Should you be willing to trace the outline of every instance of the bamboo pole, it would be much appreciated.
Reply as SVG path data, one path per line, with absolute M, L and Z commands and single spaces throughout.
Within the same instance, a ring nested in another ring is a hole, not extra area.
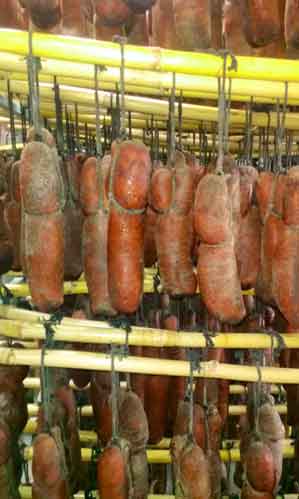
M 71 81 L 73 86 L 78 86 L 78 82 L 85 82 L 82 87 L 86 86 L 94 89 L 94 66 L 89 64 L 82 64 L 71 61 L 62 61 L 43 58 L 39 74 L 41 82 L 52 81 L 55 75 L 59 84 L 64 84 L 64 81 Z M 284 82 L 270 81 L 264 81 L 262 86 L 258 80 L 238 79 L 233 79 L 231 87 L 232 100 L 241 100 L 240 98 L 250 99 L 252 96 L 265 102 L 269 99 L 284 99 L 285 89 Z M 126 84 L 157 89 L 162 93 L 172 88 L 172 72 L 165 72 L 143 71 L 126 68 Z M 197 92 L 197 91 L 208 94 L 218 95 L 218 86 L 217 77 L 201 76 L 186 74 L 176 74 L 176 88 L 178 92 L 183 91 L 184 97 L 187 93 Z M 10 53 L 0 52 L 0 68 L 4 78 L 17 79 L 23 74 L 27 79 L 27 68 L 25 58 Z M 115 67 L 107 67 L 101 74 L 100 88 L 103 83 L 110 83 L 115 84 L 119 82 L 119 68 Z M 288 86 L 288 101 L 290 102 L 299 100 L 299 87 L 297 83 L 290 82 Z
M 229 405 L 229 416 L 234 417 L 245 415 L 247 410 L 246 405 Z M 93 417 L 93 410 L 91 405 L 85 405 L 80 408 L 80 416 L 85 417 Z M 27 404 L 28 413 L 30 418 L 36 417 L 38 414 L 38 404 Z M 278 413 L 282 415 L 287 415 L 287 406 L 284 404 L 276 404 L 275 407 Z M 25 429 L 24 432 L 32 432 Z M 78 411 L 79 413 L 79 408 Z
M 188 362 L 184 361 L 128 356 L 129 357 L 115 359 L 115 367 L 116 371 L 125 373 L 176 376 L 183 376 L 188 377 L 190 373 L 190 367 Z M 65 350 L 48 350 L 45 357 L 44 365 L 47 367 L 54 367 L 111 372 L 111 360 L 109 355 L 98 353 L 84 352 Z M 249 382 L 255 382 L 259 381 L 259 372 L 255 367 L 244 365 L 236 365 L 221 363 L 215 361 L 201 362 L 200 370 L 193 375 L 200 378 L 222 379 Z M 40 367 L 41 363 L 41 350 L 26 350 L 11 348 L 0 348 L 0 364 L 9 365 L 25 365 L 35 367 Z M 261 381 L 264 383 L 299 384 L 299 369 L 295 369 L 271 367 L 263 367 L 260 369 L 261 375 Z
M 176 51 L 152 47 L 146 47 L 126 45 L 125 50 L 125 63 L 127 68 L 168 72 L 172 72 L 219 77 L 222 73 L 222 57 L 206 53 Z M 67 61 L 116 67 L 121 67 L 121 58 L 119 44 L 84 38 L 71 37 L 41 33 L 33 33 L 33 52 L 35 56 Z M 299 61 L 291 60 L 237 56 L 238 70 L 228 70 L 227 76 L 233 78 L 279 81 L 283 82 L 288 81 L 299 82 Z M 4 52 L 28 56 L 28 33 L 24 31 L 0 29 L 0 50 Z
M 265 86 L 261 86 L 258 80 L 235 80 L 232 82 L 231 101 L 250 102 L 253 96 L 256 103 L 276 104 L 278 98 L 284 99 L 284 84 L 277 82 L 265 82 Z M 172 84 L 170 73 L 160 73 L 131 70 L 127 69 L 126 74 L 126 92 L 141 95 L 148 95 L 165 97 L 169 96 Z M 177 75 L 176 82 L 176 93 L 178 97 L 182 91 L 185 98 L 217 100 L 218 96 L 217 79 L 212 77 L 185 75 Z M 94 80 L 90 71 L 91 66 L 65 63 L 60 63 L 57 73 L 62 75 L 57 77 L 57 84 L 62 85 L 94 89 Z M 107 68 L 107 70 L 101 73 L 101 80 L 99 86 L 100 90 L 114 91 L 119 79 L 119 70 L 115 68 Z M 27 75 L 25 63 L 22 72 L 15 72 L 1 71 L 5 62 L 0 55 L 0 78 L 18 81 L 27 81 Z M 299 105 L 299 87 L 298 83 L 291 83 L 289 92 L 288 105 Z M 43 72 L 44 62 L 38 80 L 43 83 L 53 83 L 54 74 L 47 74 Z M 54 63 L 59 61 L 48 61 Z M 73 75 L 80 75 L 79 78 Z M 68 76 L 63 76 L 66 72 Z
M 127 343 L 132 346 L 138 346 L 164 348 L 174 347 L 185 348 L 206 348 L 206 339 L 203 333 L 197 332 L 172 331 L 161 329 L 156 329 L 133 326 L 129 335 L 123 330 L 113 327 L 107 323 L 94 321 L 65 318 L 60 325 L 55 326 L 55 340 L 66 342 L 76 342 L 90 344 L 112 344 L 123 345 Z M 13 320 L 6 318 L 0 320 L 0 335 L 20 340 L 40 340 L 45 339 L 45 333 L 43 325 L 39 323 L 41 319 L 50 317 L 39 312 L 21 311 L 15 309 L 17 320 Z M 213 338 L 214 348 L 237 349 L 245 349 L 249 348 L 264 349 L 277 348 L 279 344 L 277 338 L 261 333 L 229 332 L 219 333 Z M 287 348 L 299 348 L 299 333 L 282 335 Z M 0 318 L 14 315 L 8 306 L 0 305 Z
M 28 389 L 36 390 L 40 390 L 40 378 L 27 377 L 23 382 L 25 388 Z M 229 392 L 231 395 L 246 394 L 247 392 L 247 387 L 244 385 L 230 384 L 229 388 Z M 277 386 L 273 385 L 272 387 L 271 385 L 271 394 L 275 395 L 279 394 L 280 390 Z M 82 391 L 82 389 L 78 389 L 75 384 L 71 380 L 70 382 L 70 387 L 74 390 Z M 284 394 L 284 389 L 285 388 L 281 387 L 281 390 Z M 126 386 L 126 382 L 125 385 L 123 386 Z
M 130 111 L 152 114 L 168 119 L 168 101 L 138 96 L 125 95 L 125 110 Z M 199 121 L 207 121 L 218 122 L 218 111 L 217 107 L 192 104 L 184 104 L 182 105 L 183 119 L 191 119 Z M 60 98 L 63 103 L 77 103 L 83 105 L 92 106 L 94 99 L 94 92 L 89 89 L 80 89 L 76 87 L 70 87 L 62 85 L 60 88 Z M 111 93 L 99 91 L 100 106 L 106 108 L 115 107 L 117 102 L 117 97 L 115 93 Z M 230 112 L 230 124 L 246 125 L 246 111 L 232 108 Z M 29 90 L 27 81 L 10 81 L 11 92 L 23 95 L 28 95 Z M 286 113 L 285 124 L 285 129 L 299 130 L 299 113 Z M 54 100 L 53 86 L 44 82 L 39 87 L 41 103 L 43 99 L 50 100 Z M 252 115 L 252 126 L 267 127 L 269 119 L 267 114 L 254 112 Z M 277 122 L 277 118 L 276 113 L 270 113 L 270 127 L 276 128 Z M 0 91 L 6 92 L 6 81 L 0 81 Z M 175 105 L 175 116 L 178 117 L 178 104 Z M 1 29 L 0 31 L 0 41 L 1 39 Z

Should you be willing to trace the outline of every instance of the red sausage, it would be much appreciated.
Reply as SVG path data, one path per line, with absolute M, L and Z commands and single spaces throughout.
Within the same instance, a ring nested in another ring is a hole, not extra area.
M 134 313 L 138 308 L 142 298 L 143 289 L 144 253 L 144 212 L 147 203 L 151 169 L 150 157 L 147 149 L 142 143 L 126 141 L 121 143 L 114 143 L 112 150 L 111 179 L 110 186 L 110 212 L 108 234 L 108 251 L 109 289 L 112 305 L 118 312 L 126 314 Z
M 63 302 L 64 260 L 64 221 L 63 216 L 64 200 L 64 189 L 56 147 L 49 147 L 46 143 L 38 142 L 30 142 L 25 147 L 21 155 L 20 184 L 22 203 L 22 237 L 24 266 L 28 279 L 31 295 L 35 306 L 42 311 L 49 311 L 57 309 Z M 53 139 L 49 136 L 49 141 Z
M 129 491 L 130 489 L 128 467 L 129 469 L 129 449 L 128 444 L 124 441 L 119 441 L 116 443 L 110 443 L 99 457 L 97 468 L 97 472 L 98 488 L 99 494 L 102 499 L 127 499 L 129 496 Z
M 211 47 L 211 11 L 210 0 L 173 0 L 174 7 L 175 29 L 180 49 L 184 50 L 205 49 Z
M 95 315 L 100 314 L 114 315 L 114 311 L 111 302 L 108 284 L 108 234 L 109 212 L 107 193 L 110 169 L 110 156 L 106 156 L 98 163 L 96 158 L 89 158 L 84 164 L 81 172 L 80 187 L 80 195 L 81 205 L 84 213 L 83 236 L 83 254 L 84 270 L 90 297 L 92 311 Z
M 47 496 L 47 499 L 70 499 L 71 497 L 68 489 L 68 485 L 64 476 L 64 471 L 62 462 L 63 456 L 63 449 L 59 430 L 56 429 L 55 434 L 55 438 L 48 434 L 42 433 L 37 436 L 33 445 L 33 455 L 32 468 L 33 476 L 32 495 L 33 499 L 43 499 Z
M 13 249 L 14 256 L 13 261 L 12 269 L 19 272 L 21 268 L 20 241 L 21 237 L 21 205 L 20 182 L 19 178 L 20 164 L 20 160 L 11 165 L 9 173 L 9 201 L 5 204 L 4 213 L 4 217 L 9 230 L 9 234 Z

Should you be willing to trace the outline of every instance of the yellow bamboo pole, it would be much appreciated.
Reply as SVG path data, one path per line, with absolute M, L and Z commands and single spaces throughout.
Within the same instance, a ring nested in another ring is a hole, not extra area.
M 164 97 L 169 96 L 172 86 L 170 73 L 159 73 L 131 70 L 126 70 L 126 92 L 141 95 L 148 95 Z M 279 82 L 265 82 L 265 88 L 261 86 L 259 81 L 238 80 L 234 80 L 232 84 L 231 97 L 231 101 L 250 102 L 254 90 L 254 102 L 259 103 L 276 104 L 278 97 L 283 101 L 284 95 L 284 85 Z M 199 76 L 185 75 L 177 75 L 176 84 L 176 94 L 178 97 L 182 91 L 184 98 L 188 98 L 214 100 L 218 99 L 217 78 Z M 86 73 L 85 65 L 80 65 L 72 64 L 72 69 L 68 69 L 68 76 L 61 76 L 57 77 L 57 84 L 62 85 L 84 88 L 94 89 L 94 80 L 92 76 L 92 66 L 88 66 L 88 79 L 83 77 L 81 69 Z M 99 86 L 100 90 L 114 91 L 119 79 L 119 70 L 115 68 L 108 68 L 101 75 Z M 3 67 L 3 61 L 0 54 L 0 78 L 18 81 L 26 81 L 27 77 L 26 66 L 23 67 L 23 72 L 15 72 L 1 71 Z M 299 105 L 299 85 L 293 82 L 290 86 L 288 101 L 289 105 Z M 53 76 L 43 72 L 43 65 L 42 70 L 39 76 L 39 81 L 43 83 L 53 83 Z M 58 74 L 60 69 L 65 74 L 65 69 L 59 67 Z M 272 95 L 276 90 L 277 96 Z M 81 75 L 77 77 L 73 75 Z
M 115 360 L 115 367 L 116 371 L 125 373 L 176 376 L 189 376 L 190 372 L 189 362 L 183 361 L 129 356 L 125 358 Z M 46 367 L 54 367 L 100 371 L 110 372 L 111 368 L 111 360 L 109 355 L 97 353 L 73 351 L 67 350 L 48 350 L 45 359 L 44 363 Z M 201 369 L 195 373 L 195 377 L 215 379 L 222 379 L 246 382 L 255 382 L 259 381 L 259 372 L 255 367 L 251 366 L 226 364 L 213 361 L 201 363 Z M 2 347 L 0 350 L 0 364 L 8 365 L 12 366 L 17 365 L 28 365 L 34 367 L 40 367 L 41 363 L 41 350 L 26 350 Z M 299 369 L 294 369 L 271 367 L 263 367 L 260 369 L 261 375 L 261 379 L 263 383 L 286 384 L 299 384 Z
M 152 47 L 146 47 L 127 45 L 125 49 L 125 63 L 127 68 L 202 75 L 218 77 L 222 74 L 222 58 L 216 55 L 204 53 L 176 51 Z M 33 33 L 33 51 L 35 56 L 91 64 L 99 64 L 107 66 L 120 67 L 121 61 L 120 49 L 118 44 L 89 39 L 39 33 Z M 228 70 L 228 77 L 235 78 L 277 81 L 299 81 L 299 61 L 292 60 L 246 57 L 237 56 L 237 70 Z M 28 33 L 23 31 L 0 29 L 0 51 L 26 56 L 28 55 Z
M 55 326 L 55 340 L 66 342 L 76 342 L 88 344 L 115 344 L 122 345 L 127 343 L 132 346 L 138 346 L 164 348 L 174 347 L 185 348 L 204 348 L 206 344 L 206 339 L 203 333 L 199 332 L 170 331 L 162 329 L 156 329 L 141 327 L 133 327 L 128 337 L 125 331 L 111 326 L 109 323 L 65 318 L 60 325 Z M 37 313 L 30 318 L 29 314 L 15 312 L 19 320 L 5 318 L 0 320 L 0 333 L 3 337 L 7 337 L 25 341 L 32 340 L 45 340 L 45 331 L 42 324 L 29 321 L 40 321 L 41 317 L 47 316 Z M 277 338 L 272 338 L 268 335 L 261 333 L 227 332 L 223 333 L 219 332 L 213 339 L 215 348 L 238 349 L 254 348 L 261 349 L 278 348 Z M 299 333 L 282 335 L 287 348 L 299 348 Z M 2 313 L 4 305 L 0 305 L 0 317 L 6 316 L 7 307 Z M 30 320 L 25 323 L 27 316 Z
M 246 413 L 246 405 L 229 405 L 229 416 L 235 417 L 247 414 Z M 83 417 L 93 417 L 93 411 L 92 406 L 86 405 L 80 408 L 80 415 Z M 27 405 L 29 417 L 32 418 L 36 417 L 38 414 L 38 404 L 29 404 Z M 282 415 L 287 415 L 287 406 L 284 404 L 277 404 L 275 407 L 278 413 Z M 34 431 L 28 431 L 33 428 L 33 422 L 30 422 L 30 426 L 25 428 L 24 432 L 30 433 L 34 433 Z
M 62 61 L 43 58 L 40 73 L 39 72 L 41 81 L 53 81 L 53 77 L 57 75 L 57 80 L 59 84 L 69 80 L 71 85 L 77 86 L 79 81 L 85 82 L 82 87 L 90 85 L 90 88 L 94 88 L 94 66 L 89 64 L 82 64 L 71 61 Z M 284 99 L 285 88 L 284 82 L 270 81 L 264 81 L 262 85 L 256 80 L 234 79 L 231 86 L 232 100 L 238 100 L 242 97 L 247 99 L 253 96 L 267 102 L 267 99 Z M 126 84 L 157 89 L 162 93 L 169 90 L 172 86 L 172 73 L 168 72 L 159 72 L 134 70 L 126 68 L 125 76 L 126 78 Z M 217 77 L 201 76 L 186 74 L 176 74 L 176 88 L 179 92 L 182 91 L 185 97 L 187 92 L 192 93 L 201 92 L 207 94 L 218 94 Z M 18 79 L 18 75 L 24 74 L 27 79 L 27 68 L 25 58 L 10 53 L 0 52 L 0 68 L 4 78 Z M 100 84 L 100 88 L 102 83 L 108 83 L 115 84 L 119 82 L 119 68 L 115 67 L 108 67 L 101 73 Z M 299 97 L 299 91 L 298 84 L 290 82 L 288 86 L 288 96 L 289 102 L 297 101 Z
M 27 377 L 24 381 L 23 383 L 25 388 L 28 389 L 36 390 L 40 390 L 40 378 Z M 246 394 L 247 392 L 247 387 L 244 385 L 230 384 L 229 388 L 229 392 L 231 395 Z M 277 386 L 273 385 L 271 388 L 271 394 L 275 394 L 275 395 L 279 393 L 279 389 Z M 78 389 L 75 384 L 71 381 L 70 382 L 70 387 L 75 390 L 79 390 Z M 284 392 L 284 388 L 281 388 L 282 392 Z
M 133 111 L 152 114 L 167 118 L 168 116 L 168 102 L 164 100 L 152 99 L 144 97 L 125 95 L 125 109 L 128 111 Z M 63 103 L 77 103 L 83 105 L 92 106 L 94 103 L 94 92 L 89 89 L 79 89 L 76 87 L 69 87 L 61 85 L 60 90 L 60 96 Z M 199 121 L 207 121 L 218 122 L 218 110 L 216 107 L 191 104 L 183 104 L 183 119 L 191 119 Z M 109 108 L 116 105 L 116 94 L 102 91 L 99 91 L 99 98 L 101 107 Z M 246 125 L 246 111 L 232 108 L 230 114 L 230 124 Z M 286 113 L 285 128 L 299 131 L 299 113 Z M 28 95 L 28 83 L 24 81 L 10 81 L 11 91 L 23 95 Z M 252 126 L 268 127 L 268 115 L 265 113 L 252 113 Z M 40 85 L 40 98 L 50 100 L 54 98 L 52 85 L 44 83 Z M 270 127 L 276 128 L 277 122 L 277 118 L 276 113 L 270 113 Z M 0 80 L 0 91 L 6 91 L 6 83 Z M 178 118 L 179 109 L 177 104 L 175 107 L 175 114 Z M 1 39 L 1 30 L 0 32 L 0 41 Z

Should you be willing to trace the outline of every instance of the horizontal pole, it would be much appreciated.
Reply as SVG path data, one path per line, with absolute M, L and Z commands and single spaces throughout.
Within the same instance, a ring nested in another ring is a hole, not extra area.
M 213 379 L 221 379 L 248 382 L 255 382 L 259 381 L 259 372 L 261 376 L 262 383 L 281 384 L 299 384 L 299 369 L 292 368 L 262 367 L 258 371 L 256 367 L 244 365 L 235 365 L 213 361 L 201 362 L 200 369 L 194 373 L 194 377 Z M 124 373 L 175 376 L 181 376 L 188 377 L 190 374 L 190 368 L 189 363 L 185 361 L 128 356 L 128 357 L 115 359 L 115 367 L 116 371 Z M 111 368 L 111 360 L 109 355 L 97 353 L 65 350 L 47 350 L 44 362 L 45 367 L 57 367 L 71 369 L 78 369 L 110 372 Z M 0 364 L 13 366 L 16 365 L 23 365 L 35 367 L 40 367 L 41 363 L 41 350 L 25 350 L 13 348 L 8 348 L 0 347 Z
M 202 52 L 188 52 L 163 49 L 156 47 L 148 47 L 125 45 L 125 64 L 127 68 L 134 69 L 148 70 L 160 72 L 171 72 L 218 77 L 222 75 L 223 67 L 223 60 L 220 56 Z M 33 55 L 40 57 L 67 61 L 116 67 L 121 67 L 121 56 L 119 44 L 90 39 L 40 33 L 33 33 Z M 286 82 L 284 81 L 299 82 L 299 62 L 294 60 L 237 56 L 237 69 L 228 69 L 227 76 L 232 78 L 251 79 Z M 16 30 L 0 29 L 0 51 L 24 56 L 28 56 L 28 32 Z
M 55 75 L 59 84 L 65 84 L 66 81 L 70 81 L 70 85 L 94 88 L 94 66 L 90 64 L 84 64 L 71 61 L 60 61 L 47 58 L 43 58 L 41 62 L 41 68 L 39 73 L 40 81 L 52 81 Z M 265 81 L 242 79 L 234 79 L 231 83 L 231 100 L 250 100 L 252 95 L 256 99 L 266 103 L 275 99 L 283 100 L 285 92 L 285 82 Z M 172 72 L 145 71 L 126 68 L 125 75 L 126 85 L 133 85 L 155 89 L 161 93 L 169 91 L 172 87 Z M 176 74 L 176 90 L 186 96 L 197 92 L 218 95 L 218 86 L 217 77 L 185 74 Z M 27 78 L 27 66 L 24 58 L 10 53 L 0 52 L 0 69 L 5 77 L 12 79 Z M 101 89 L 103 84 L 108 83 L 114 84 L 119 83 L 119 67 L 106 67 L 105 71 L 101 72 L 99 85 Z M 299 100 L 299 84 L 291 81 L 288 86 L 288 103 Z M 230 85 L 227 81 L 227 91 Z
M 39 81 L 43 83 L 53 83 L 54 74 L 62 75 L 57 77 L 57 84 L 63 85 L 94 89 L 94 69 L 92 65 L 70 63 L 48 60 L 43 60 L 42 66 L 39 76 Z M 231 101 L 250 102 L 252 98 L 256 103 L 277 104 L 277 99 L 284 100 L 285 86 L 282 82 L 261 82 L 257 80 L 248 80 L 234 79 L 231 86 Z M 172 86 L 172 73 L 160 73 L 148 71 L 140 71 L 127 69 L 125 73 L 126 81 L 126 92 L 139 94 L 165 97 L 169 96 Z M 218 85 L 217 78 L 212 77 L 177 74 L 176 79 L 176 96 L 183 94 L 183 98 L 196 98 L 218 100 Z M 19 68 L 19 58 L 10 54 L 0 53 L 0 76 L 4 79 L 27 81 L 26 65 L 22 60 Z M 114 91 L 119 80 L 119 69 L 111 67 L 100 73 L 99 90 Z M 288 89 L 288 105 L 299 105 L 299 83 L 290 83 Z M 230 84 L 226 82 L 227 92 Z M 14 58 L 18 59 L 16 61 L 10 60 Z
M 247 410 L 246 405 L 238 405 L 229 405 L 228 412 L 229 410 L 229 416 L 235 417 L 238 416 L 245 415 Z M 93 417 L 93 410 L 91 405 L 85 405 L 80 408 L 80 416 L 85 417 Z M 38 416 L 38 410 L 39 406 L 36 404 L 27 404 L 28 413 L 31 418 Z M 275 407 L 278 413 L 282 415 L 287 415 L 287 406 L 284 404 L 277 404 Z M 32 424 L 34 423 L 30 423 L 31 426 L 29 428 L 25 428 L 24 432 L 34 433 L 35 432 L 28 429 L 32 429 Z M 78 411 L 79 413 L 79 408 Z
M 125 109 L 128 111 L 151 114 L 168 120 L 168 101 L 146 97 L 135 96 L 131 95 L 125 95 Z M 183 120 L 187 119 L 199 121 L 210 121 L 216 123 L 218 122 L 218 108 L 214 106 L 207 106 L 196 104 L 183 103 L 182 108 L 182 112 Z M 90 106 L 94 105 L 94 90 L 61 85 L 60 88 L 60 98 L 63 103 L 77 103 L 83 105 Z M 277 124 L 277 116 L 275 112 L 270 112 L 269 116 L 264 112 L 252 112 L 252 126 L 263 127 L 267 127 L 270 119 L 270 127 L 276 128 Z M 106 108 L 115 107 L 117 103 L 117 94 L 110 92 L 98 91 L 100 106 Z M 241 109 L 231 108 L 229 119 L 230 125 L 246 125 L 246 112 Z M 10 81 L 11 92 L 23 95 L 28 95 L 29 89 L 27 81 Z M 49 100 L 54 100 L 53 84 L 41 83 L 39 88 L 41 103 L 44 99 Z M 299 113 L 286 113 L 285 122 L 285 129 L 299 130 Z M 7 87 L 6 82 L 0 80 L 0 91 L 5 92 Z M 179 107 L 177 103 L 175 106 L 175 116 L 178 117 L 179 111 Z M 1 29 L 0 31 L 0 41 L 1 39 Z
M 174 347 L 185 348 L 205 348 L 207 344 L 206 336 L 200 332 L 192 332 L 176 331 L 133 326 L 129 336 L 124 330 L 112 327 L 109 323 L 101 322 L 98 327 L 94 327 L 94 321 L 74 319 L 66 323 L 63 319 L 62 324 L 55 326 L 55 337 L 56 341 L 70 342 L 90 344 L 110 344 L 123 345 L 164 348 Z M 279 343 L 277 338 L 263 333 L 219 332 L 212 339 L 214 348 L 235 349 L 269 349 L 278 347 Z M 45 330 L 42 324 L 27 323 L 20 320 L 0 319 L 0 334 L 5 337 L 26 341 L 31 340 L 45 340 Z M 299 333 L 281 335 L 287 348 L 299 348 Z M 2 314 L 0 305 L 0 318 Z
M 40 378 L 27 377 L 23 382 L 25 388 L 28 389 L 36 390 L 40 390 Z M 244 385 L 230 384 L 229 389 L 229 393 L 232 395 L 242 394 L 246 394 L 247 392 L 247 387 Z M 283 394 L 284 393 L 284 389 L 282 386 L 280 391 L 278 386 L 273 385 L 272 387 L 271 385 L 271 394 L 273 394 L 277 395 L 281 390 Z M 70 383 L 70 387 L 75 390 L 78 390 L 78 389 L 75 384 L 71 380 Z M 124 383 L 124 386 L 126 386 L 126 382 L 120 382 Z M 78 391 L 82 391 L 82 389 L 81 389 Z

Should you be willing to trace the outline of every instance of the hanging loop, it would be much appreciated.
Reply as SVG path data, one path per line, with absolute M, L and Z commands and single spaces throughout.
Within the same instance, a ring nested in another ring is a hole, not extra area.
M 119 136 L 120 140 L 125 140 L 126 138 L 125 110 L 125 45 L 127 42 L 127 38 L 122 36 L 117 35 L 113 39 L 114 42 L 119 43 L 120 47 L 121 56 L 120 73 L 120 94 L 121 98 L 120 107 L 120 129 Z

